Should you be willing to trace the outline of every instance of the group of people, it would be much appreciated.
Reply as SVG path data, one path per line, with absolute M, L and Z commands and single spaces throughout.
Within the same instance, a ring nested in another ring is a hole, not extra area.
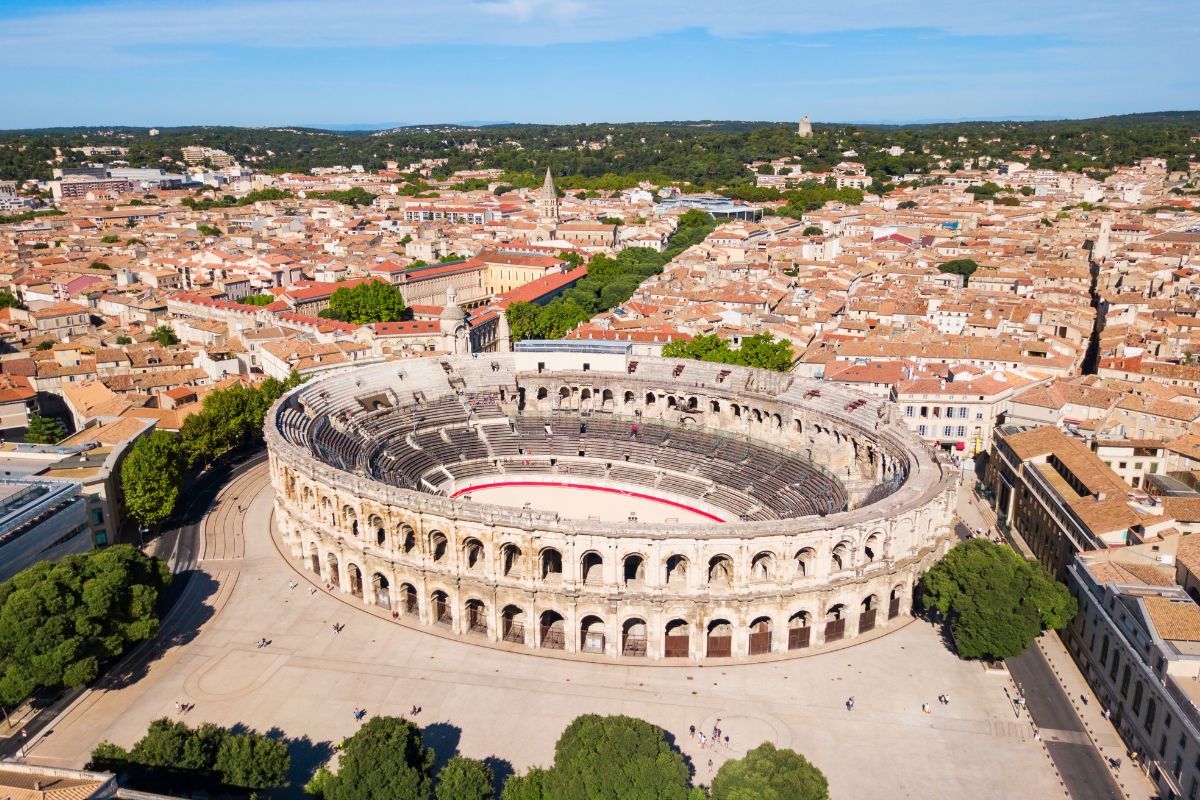
M 181 714 L 185 714 L 191 711 L 194 707 L 195 703 L 183 703 L 178 701 L 175 703 L 176 713 Z
M 367 713 L 366 709 L 362 708 L 356 706 L 353 711 L 354 717 L 356 721 L 361 723 L 365 717 Z
M 702 731 L 698 731 L 695 725 L 689 726 L 689 737 L 698 741 L 702 749 L 708 748 L 715 749 L 719 745 L 723 743 L 728 748 L 730 740 L 728 735 L 723 735 L 719 725 L 720 719 L 718 718 L 710 736 Z
M 259 648 L 263 648 L 269 646 L 272 642 L 264 637 L 258 641 L 256 646 Z

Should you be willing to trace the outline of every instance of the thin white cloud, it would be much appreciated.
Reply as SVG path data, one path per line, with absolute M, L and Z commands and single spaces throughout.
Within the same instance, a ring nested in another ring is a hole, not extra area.
M 425 44 L 534 46 L 619 41 L 699 28 L 724 38 L 779 34 L 811 40 L 827 34 L 886 29 L 933 29 L 952 36 L 1049 37 L 1080 44 L 1121 44 L 1112 57 L 1138 47 L 1167 48 L 1197 34 L 1200 22 L 1191 0 L 1058 0 L 1009 0 L 1003 3 L 977 3 L 958 0 L 923 0 L 907 3 L 890 0 L 758 0 L 749 4 L 715 0 L 371 0 L 213 0 L 202 5 L 178 0 L 117 0 L 78 7 L 35 12 L 0 20 L 0 63 L 29 64 L 31 60 L 101 67 L 154 59 L 154 54 L 181 46 L 202 48 L 226 45 L 251 48 L 386 48 Z

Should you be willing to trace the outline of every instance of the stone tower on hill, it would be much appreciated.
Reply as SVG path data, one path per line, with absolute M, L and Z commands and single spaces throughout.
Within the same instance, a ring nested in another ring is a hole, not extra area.
M 798 126 L 797 133 L 800 137 L 809 138 L 813 135 L 810 119 L 806 114 L 800 121 Z
M 557 192 L 549 167 L 546 171 L 545 179 L 536 202 L 539 220 L 541 224 L 555 225 L 560 221 Z

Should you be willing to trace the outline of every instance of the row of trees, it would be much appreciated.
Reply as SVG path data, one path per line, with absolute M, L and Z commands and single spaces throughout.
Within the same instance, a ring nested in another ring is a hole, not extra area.
M 318 313 L 320 317 L 356 324 L 367 324 L 379 322 L 392 322 L 404 319 L 406 308 L 402 294 L 398 288 L 382 280 L 368 280 L 351 287 L 338 287 L 331 296 L 329 307 Z
M 662 272 L 665 265 L 688 248 L 704 240 L 717 224 L 710 214 L 697 210 L 689 210 L 680 216 L 679 226 L 669 240 L 667 248 L 661 253 L 648 248 L 625 248 L 615 257 L 599 254 L 593 257 L 587 266 L 587 275 L 562 295 L 545 306 L 524 302 L 513 303 L 506 311 L 511 334 L 515 341 L 529 338 L 552 339 L 562 338 L 579 324 L 602 312 L 613 308 L 627 301 L 646 278 Z
M 674 341 L 663 347 L 663 356 L 671 358 L 686 358 L 711 362 L 748 366 L 782 372 L 790 371 L 794 361 L 791 345 L 786 339 L 775 340 L 771 333 L 762 333 L 743 339 L 740 348 L 734 350 L 727 341 L 714 334 L 697 337 L 689 341 Z
M 188 417 L 178 434 L 159 429 L 138 439 L 131 448 L 122 465 L 120 478 L 127 512 L 138 524 L 148 527 L 159 525 L 172 515 L 178 500 L 185 475 L 204 468 L 226 453 L 239 449 L 261 439 L 266 410 L 282 395 L 303 381 L 294 371 L 284 382 L 268 377 L 256 388 L 239 385 L 214 391 L 205 397 L 202 410 Z
M 104 661 L 122 654 L 131 644 L 154 637 L 158 629 L 157 601 L 172 578 L 166 564 L 127 545 L 117 545 L 102 550 L 68 556 L 56 562 L 39 562 L 0 585 L 0 703 L 10 706 L 19 703 L 40 687 L 81 686 L 96 678 Z
M 670 743 L 662 729 L 638 718 L 590 714 L 577 717 L 564 731 L 556 744 L 553 765 L 509 777 L 501 790 L 501 800 L 704 800 L 710 796 L 703 787 L 693 786 L 691 769 L 685 757 Z M 337 772 L 322 768 L 305 789 L 321 800 L 493 800 L 495 796 L 495 776 L 488 763 L 456 755 L 435 775 L 431 770 L 436 754 L 422 744 L 420 729 L 406 719 L 376 716 L 343 743 Z M 743 759 L 726 761 L 715 776 L 711 789 L 712 800 L 827 800 L 828 786 L 824 775 L 801 755 L 766 743 L 750 751 Z
M 293 194 L 285 190 L 273 188 L 269 188 L 251 192 L 239 199 L 231 195 L 225 195 L 221 198 L 200 198 L 186 197 L 182 200 L 181 204 L 194 210 L 206 210 L 239 206 L 248 206 L 258 202 L 277 201 L 294 198 Z
M 192 729 L 182 722 L 161 718 L 151 722 L 146 734 L 128 751 L 108 741 L 103 741 L 93 749 L 88 769 L 108 771 L 123 775 L 123 785 L 137 790 L 157 792 L 194 792 L 198 789 L 214 792 L 230 789 L 265 789 L 286 786 L 291 760 L 287 745 L 283 742 L 252 731 L 234 731 L 209 722 Z
M 352 207 L 367 206 L 373 202 L 377 195 L 368 192 L 359 186 L 348 190 L 335 190 L 320 192 L 307 192 L 306 197 L 312 199 L 329 199 Z

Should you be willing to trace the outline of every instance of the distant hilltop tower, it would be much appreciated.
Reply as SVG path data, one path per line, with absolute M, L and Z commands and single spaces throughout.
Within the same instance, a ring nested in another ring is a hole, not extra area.
M 555 225 L 560 221 L 557 192 L 549 166 L 546 171 L 545 179 L 536 202 L 536 207 L 540 223 Z
M 797 134 L 803 138 L 811 138 L 813 134 L 810 118 L 807 115 L 803 116 L 798 125 Z

